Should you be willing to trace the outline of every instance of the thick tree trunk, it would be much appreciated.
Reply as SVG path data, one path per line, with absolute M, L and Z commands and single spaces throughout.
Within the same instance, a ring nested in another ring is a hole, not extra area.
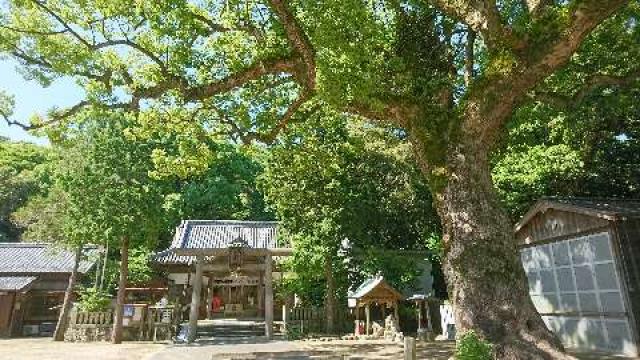
M 54 341 L 64 341 L 64 335 L 67 329 L 69 321 L 69 315 L 72 303 L 73 292 L 77 279 L 79 263 L 82 255 L 82 246 L 78 246 L 75 251 L 74 258 L 74 262 L 71 274 L 69 278 L 67 289 L 66 289 L 62 307 L 59 316 L 58 321 L 53 336 Z
M 112 333 L 112 343 L 119 344 L 122 342 L 123 325 L 123 317 L 128 271 L 128 256 L 129 240 L 126 236 L 121 239 L 121 259 L 119 273 L 119 279 L 117 296 L 116 301 L 115 316 Z
M 529 297 L 527 280 L 521 264 L 512 226 L 496 195 L 491 178 L 489 159 L 489 146 L 485 146 L 472 136 L 461 136 L 458 144 L 450 146 L 446 158 L 446 180 L 440 182 L 440 188 L 433 188 L 436 206 L 442 221 L 444 234 L 445 257 L 443 266 L 455 312 L 458 334 L 471 330 L 494 345 L 494 358 L 499 359 L 566 359 L 561 343 L 546 327 Z M 429 176 L 433 176 L 433 166 L 426 160 L 429 154 L 419 153 L 424 147 L 414 139 L 420 166 Z
M 324 263 L 324 270 L 326 281 L 325 311 L 326 321 L 326 329 L 327 333 L 331 334 L 335 333 L 335 326 L 336 302 L 336 290 L 335 279 L 333 275 L 333 269 L 331 255 L 326 255 Z

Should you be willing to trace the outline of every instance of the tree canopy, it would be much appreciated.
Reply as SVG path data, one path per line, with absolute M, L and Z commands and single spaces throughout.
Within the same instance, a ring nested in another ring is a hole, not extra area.
M 181 175 L 205 169 L 215 156 L 207 141 L 227 136 L 237 142 L 273 142 L 282 130 L 311 117 L 328 103 L 336 111 L 402 128 L 407 134 L 422 175 L 427 179 L 444 234 L 444 264 L 460 331 L 475 330 L 480 337 L 494 343 L 495 358 L 564 357 L 559 341 L 548 331 L 530 301 L 509 218 L 495 190 L 490 170 L 495 150 L 509 133 L 508 122 L 531 102 L 570 109 L 589 130 L 589 119 L 598 119 L 597 111 L 575 111 L 572 106 L 596 93 L 637 86 L 638 2 L 629 0 L 419 1 L 394 1 L 214 0 L 198 2 L 167 0 L 154 2 L 10 0 L 0 17 L 0 51 L 22 62 L 24 74 L 45 84 L 60 76 L 74 77 L 85 89 L 87 97 L 72 107 L 52 110 L 46 117 L 21 125 L 27 128 L 46 126 L 52 137 L 86 112 L 110 110 L 135 121 L 138 137 L 151 136 L 160 130 L 172 134 L 178 141 L 176 148 L 155 150 L 155 165 L 167 165 Z M 563 148 L 531 150 L 539 158 L 559 158 Z M 9 122 L 16 123 L 4 101 L 0 114 Z M 573 165 L 563 165 L 540 171 L 572 171 Z M 587 148 L 567 144 L 578 153 Z M 594 151 L 588 160 L 599 158 Z

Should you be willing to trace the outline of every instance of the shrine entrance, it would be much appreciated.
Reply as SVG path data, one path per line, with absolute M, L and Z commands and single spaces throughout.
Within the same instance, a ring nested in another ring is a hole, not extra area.
M 154 259 L 157 264 L 165 267 L 175 288 L 182 289 L 181 299 L 185 302 L 183 307 L 189 311 L 184 317 L 188 317 L 187 342 L 193 342 L 199 333 L 198 321 L 210 320 L 214 329 L 216 320 L 231 319 L 264 322 L 264 337 L 273 338 L 274 306 L 273 282 L 282 276 L 278 264 L 280 258 L 291 255 L 293 249 L 277 239 L 277 222 L 217 221 L 184 221 L 178 228 L 170 248 L 157 254 Z

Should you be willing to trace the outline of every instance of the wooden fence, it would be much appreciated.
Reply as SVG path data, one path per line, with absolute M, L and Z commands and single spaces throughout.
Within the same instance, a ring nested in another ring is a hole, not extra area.
M 308 334 L 315 333 L 326 333 L 326 317 L 324 307 L 291 307 L 283 306 L 283 320 L 285 332 L 290 333 Z M 339 334 L 344 334 L 353 332 L 355 318 L 347 308 L 337 308 L 334 323 L 335 331 Z

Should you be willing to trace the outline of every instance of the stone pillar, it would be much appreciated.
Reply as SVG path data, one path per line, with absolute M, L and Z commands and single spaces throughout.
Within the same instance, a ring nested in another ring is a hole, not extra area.
M 404 340 L 404 360 L 416 360 L 416 342 L 415 338 L 409 337 L 405 337 Z
M 285 303 L 282 307 L 282 314 L 283 330 L 286 336 L 287 330 L 288 323 L 287 325 L 288 319 L 288 307 Z
M 189 325 L 187 342 L 191 343 L 195 341 L 197 333 L 197 324 L 199 313 L 200 300 L 202 287 L 203 265 L 204 259 L 204 255 L 198 255 L 196 259 L 196 272 L 193 281 L 192 296 L 189 320 Z
M 265 256 L 265 295 L 265 299 L 264 303 L 265 309 L 265 336 L 270 340 L 273 336 L 273 294 L 272 271 L 272 257 L 270 253 Z

